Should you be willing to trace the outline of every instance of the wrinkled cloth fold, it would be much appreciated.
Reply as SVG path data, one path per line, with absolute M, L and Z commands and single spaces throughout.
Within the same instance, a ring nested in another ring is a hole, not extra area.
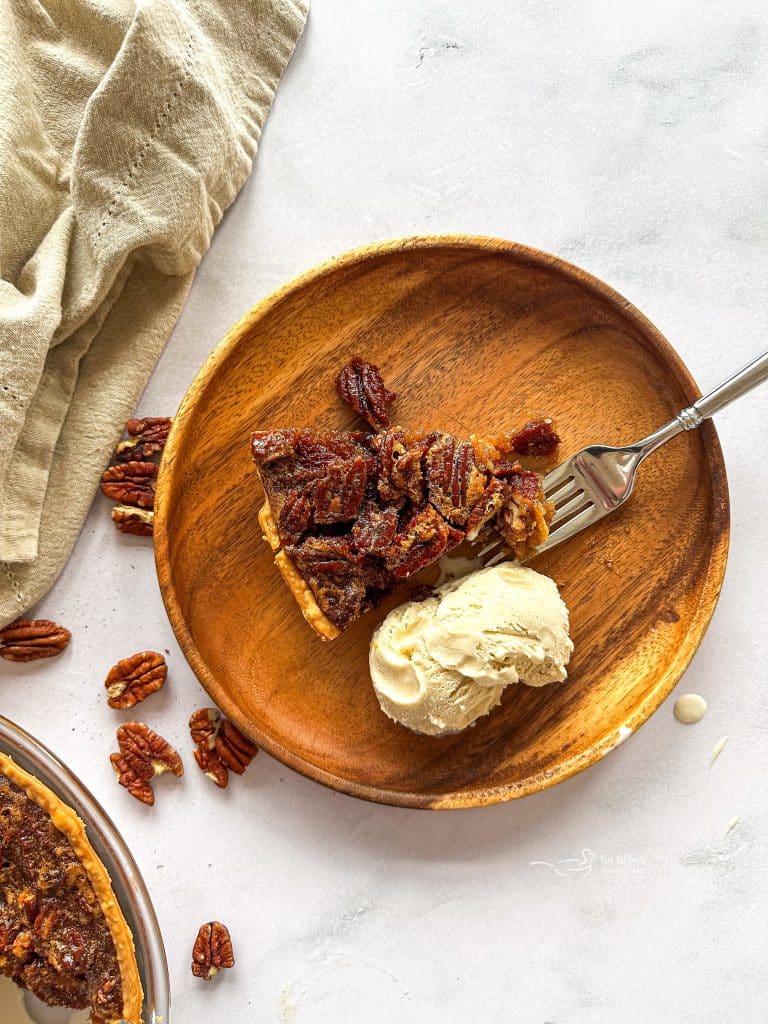
M 50 588 L 70 553 L 112 449 L 180 313 L 197 267 L 223 214 L 247 178 L 274 92 L 307 18 L 304 0 L 0 0 L 0 626 L 22 613 Z

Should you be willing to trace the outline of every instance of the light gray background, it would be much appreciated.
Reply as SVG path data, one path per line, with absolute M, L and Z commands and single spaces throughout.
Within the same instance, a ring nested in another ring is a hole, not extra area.
M 519 1024 L 757 1024 L 768 1018 L 766 911 L 766 556 L 768 552 L 767 387 L 718 419 L 732 497 L 732 545 L 725 588 L 711 627 L 678 692 L 699 691 L 711 707 L 700 726 L 679 726 L 670 699 L 640 731 L 595 768 L 548 792 L 507 806 L 438 815 L 372 806 L 325 790 L 261 754 L 245 776 L 220 793 L 192 765 L 186 721 L 205 696 L 179 653 L 159 599 L 150 544 L 114 532 L 106 499 L 98 497 L 68 569 L 39 610 L 71 627 L 72 649 L 54 663 L 23 668 L 0 664 L 2 710 L 51 745 L 93 789 L 125 832 L 153 895 L 167 941 L 178 1024 L 284 1024 L 513 1022 Z M 558 253 L 604 278 L 637 304 L 667 334 L 705 390 L 767 346 L 768 16 L 763 0 L 583 1 L 315 0 L 309 24 L 276 99 L 252 177 L 217 233 L 179 324 L 139 406 L 142 414 L 172 414 L 201 362 L 228 327 L 256 300 L 314 262 L 371 240 L 413 233 L 472 232 L 511 238 Z M 140 713 L 185 753 L 187 776 L 158 782 L 156 808 L 146 810 L 117 787 L 107 758 L 119 717 L 105 706 L 102 682 L 112 661 L 145 647 L 169 650 L 169 684 Z M 189 973 L 190 946 L 198 925 L 214 916 L 230 924 L 238 967 L 206 988 Z M 708 769 L 711 748 L 724 735 L 731 737 L 718 762 Z

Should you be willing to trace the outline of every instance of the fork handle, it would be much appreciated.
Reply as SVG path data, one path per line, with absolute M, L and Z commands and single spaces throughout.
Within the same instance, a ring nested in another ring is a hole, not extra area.
M 687 430 L 698 426 L 703 419 L 709 418 L 768 379 L 768 350 L 766 350 L 720 386 L 698 400 L 690 407 L 681 411 L 677 416 L 683 420 L 683 428 Z
M 641 461 L 679 433 L 697 428 L 705 419 L 709 418 L 768 379 L 768 350 L 766 350 L 720 386 L 679 412 L 675 418 L 633 446 L 629 450 Z

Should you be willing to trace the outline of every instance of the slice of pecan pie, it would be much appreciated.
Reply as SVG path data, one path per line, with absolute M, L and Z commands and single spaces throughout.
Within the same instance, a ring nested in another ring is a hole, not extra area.
M 83 823 L 55 794 L 8 757 L 0 753 L 0 972 L 31 991 L 47 1005 L 90 1010 L 92 1024 L 140 1024 L 143 996 L 131 933 L 115 898 L 106 870 L 88 840 Z
M 293 427 L 252 433 L 251 448 L 266 498 L 258 516 L 263 532 L 276 554 L 275 561 L 311 626 L 323 639 L 331 639 L 378 602 L 390 590 L 465 540 L 474 541 L 495 527 L 516 557 L 525 557 L 546 540 L 553 509 L 544 497 L 538 468 L 555 454 L 559 441 L 552 419 L 531 420 L 516 432 L 489 438 L 459 438 L 443 432 L 413 433 L 390 422 L 389 407 L 397 397 L 385 387 L 377 367 L 354 358 L 337 377 L 337 391 L 370 425 L 371 431 L 339 432 Z

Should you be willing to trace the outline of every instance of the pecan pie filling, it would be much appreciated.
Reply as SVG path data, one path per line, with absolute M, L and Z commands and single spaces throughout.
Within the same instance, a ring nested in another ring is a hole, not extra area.
M 122 1021 L 138 1024 L 141 1004 L 141 990 L 130 933 L 115 900 L 104 868 L 89 845 L 81 821 L 57 797 L 7 758 L 0 757 L 0 972 L 36 995 L 47 1005 L 90 1010 L 93 1024 L 111 1024 Z
M 266 536 L 276 553 L 277 564 L 311 625 L 324 638 L 331 639 L 372 607 L 398 583 L 431 564 L 464 540 L 475 541 L 494 528 L 516 557 L 525 558 L 546 540 L 553 509 L 544 497 L 541 476 L 534 467 L 555 455 L 559 441 L 552 419 L 531 420 L 515 432 L 488 438 L 459 438 L 444 432 L 414 433 L 392 423 L 388 410 L 397 397 L 384 384 L 377 367 L 355 358 L 342 369 L 336 381 L 339 395 L 368 423 L 370 431 L 326 431 L 294 427 L 252 433 L 251 450 L 267 498 L 259 517 Z

